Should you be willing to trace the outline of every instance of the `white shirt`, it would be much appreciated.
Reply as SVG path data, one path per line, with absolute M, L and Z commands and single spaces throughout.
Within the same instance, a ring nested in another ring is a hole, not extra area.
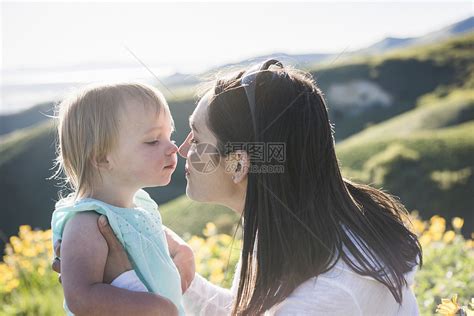
M 316 277 L 312 277 L 298 286 L 285 300 L 269 309 L 264 315 L 352 315 L 356 316 L 369 315 L 383 316 L 388 315 L 419 315 L 416 299 L 410 287 L 413 285 L 417 265 L 409 272 L 405 276 L 408 286 L 403 289 L 403 296 L 402 305 L 398 304 L 387 287 L 371 277 L 356 274 L 341 258 L 332 269 Z M 215 316 L 230 315 L 238 287 L 240 274 L 240 260 L 235 272 L 232 286 L 230 290 L 214 285 L 196 273 L 195 277 L 190 286 L 184 294 L 183 298 L 186 315 L 196 315 Z M 115 280 L 112 285 L 133 290 L 140 290 L 137 286 L 140 282 L 135 273 L 124 273 Z
M 401 305 L 398 304 L 387 287 L 370 277 L 357 274 L 343 261 L 339 260 L 331 270 L 316 277 L 311 278 L 301 284 L 283 301 L 266 312 L 265 315 L 378 315 L 419 315 L 416 299 L 412 291 L 408 286 L 403 289 L 403 300 Z M 225 289 L 212 284 L 201 276 L 197 274 L 184 296 L 184 304 L 187 315 L 229 315 L 232 309 L 233 300 L 236 295 L 240 276 L 240 263 L 237 268 L 231 289 Z M 405 275 L 409 286 L 413 284 L 415 269 Z

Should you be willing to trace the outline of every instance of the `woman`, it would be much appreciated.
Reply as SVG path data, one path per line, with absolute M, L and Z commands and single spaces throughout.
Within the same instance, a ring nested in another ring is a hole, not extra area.
M 415 235 L 405 227 L 406 209 L 389 195 L 368 186 L 356 184 L 342 178 L 335 153 L 333 135 L 322 93 L 307 73 L 283 67 L 277 60 L 270 60 L 256 67 L 228 78 L 218 80 L 200 101 L 191 118 L 192 131 L 180 148 L 180 154 L 188 159 L 186 170 L 188 196 L 197 201 L 224 204 L 243 216 L 243 245 L 242 252 L 231 291 L 213 285 L 198 275 L 189 277 L 194 268 L 189 249 L 170 231 L 168 235 L 171 252 L 182 275 L 183 282 L 192 281 L 190 286 L 183 284 L 185 304 L 190 314 L 216 315 L 229 314 L 255 315 L 264 313 L 286 315 L 418 315 L 416 300 L 409 286 L 413 281 L 416 265 L 421 263 L 421 247 Z M 104 235 L 114 250 L 112 256 L 126 258 L 111 234 L 105 230 Z M 201 165 L 217 166 L 211 173 L 195 167 L 197 159 Z M 130 269 L 126 262 L 120 271 L 114 271 L 113 276 Z M 124 280 L 135 284 L 138 280 Z M 217 149 L 214 153 L 209 147 Z

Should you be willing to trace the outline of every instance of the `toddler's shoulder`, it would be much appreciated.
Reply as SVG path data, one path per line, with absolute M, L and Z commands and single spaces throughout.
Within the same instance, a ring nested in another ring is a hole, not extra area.
M 68 227 L 68 230 L 74 229 L 75 230 L 81 230 L 82 233 L 92 232 L 95 231 L 99 232 L 97 221 L 100 215 L 94 211 L 85 211 L 81 212 L 78 212 L 72 216 L 72 218 L 66 223 L 66 227 Z
M 138 191 L 137 192 L 134 197 L 134 202 L 139 206 L 149 211 L 158 211 L 158 207 L 157 203 L 153 200 L 147 192 L 142 189 Z

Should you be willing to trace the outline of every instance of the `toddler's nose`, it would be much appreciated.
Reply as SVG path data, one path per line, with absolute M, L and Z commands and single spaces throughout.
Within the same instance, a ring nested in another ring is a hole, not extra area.
M 175 141 L 171 141 L 170 146 L 167 152 L 168 155 L 176 154 L 178 152 L 178 148 Z

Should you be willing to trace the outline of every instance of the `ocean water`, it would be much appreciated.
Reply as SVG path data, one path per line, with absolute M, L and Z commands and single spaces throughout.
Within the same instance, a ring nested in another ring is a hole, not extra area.
M 1 72 L 0 107 L 0 115 L 10 114 L 22 111 L 40 103 L 51 101 L 55 102 L 60 101 L 69 93 L 82 87 L 88 84 L 100 82 L 129 81 L 136 81 L 151 84 L 157 84 L 157 79 L 145 68 L 141 66 L 136 67 L 108 68 L 102 68 L 88 69 L 83 66 L 81 67 L 76 67 L 57 69 L 25 69 L 3 70 Z M 161 79 L 174 73 L 171 69 L 158 68 L 154 67 L 149 69 Z

